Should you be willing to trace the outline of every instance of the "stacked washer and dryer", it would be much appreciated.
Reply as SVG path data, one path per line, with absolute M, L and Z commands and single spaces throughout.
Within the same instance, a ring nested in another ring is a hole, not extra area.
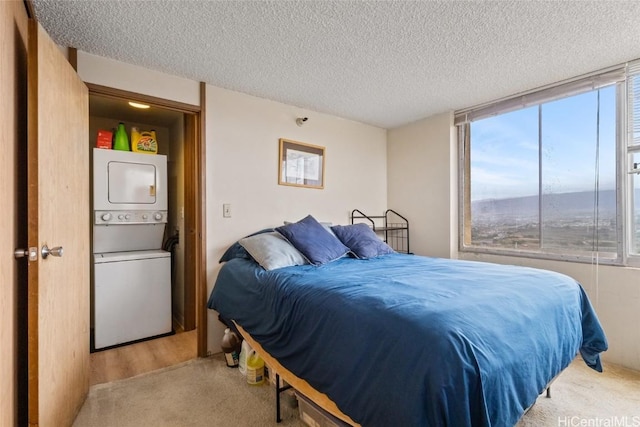
M 93 250 L 94 264 L 92 313 L 93 329 L 93 350 L 98 350 L 138 340 L 172 333 L 171 292 L 171 253 L 161 249 L 168 216 L 167 173 L 167 156 L 94 148 L 93 153 Z

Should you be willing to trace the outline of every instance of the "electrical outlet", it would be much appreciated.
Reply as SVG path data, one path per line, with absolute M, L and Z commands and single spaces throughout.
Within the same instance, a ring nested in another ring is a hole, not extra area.
M 232 217 L 231 216 L 231 205 L 229 204 L 223 204 L 223 217 L 228 218 Z

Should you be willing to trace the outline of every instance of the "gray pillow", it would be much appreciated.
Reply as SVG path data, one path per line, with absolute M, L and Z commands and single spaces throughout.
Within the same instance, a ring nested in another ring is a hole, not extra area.
M 238 242 L 249 254 L 254 260 L 266 270 L 271 270 L 291 266 L 308 264 L 307 259 L 290 243 L 277 232 L 269 232 L 243 238 Z

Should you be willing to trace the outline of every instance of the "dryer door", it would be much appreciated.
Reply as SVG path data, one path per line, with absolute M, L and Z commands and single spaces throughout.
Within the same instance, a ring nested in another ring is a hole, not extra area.
M 156 192 L 157 188 L 156 169 L 155 165 L 140 163 L 111 161 L 108 165 L 108 199 L 110 204 L 156 204 Z
M 93 211 L 131 211 L 135 210 L 154 211 L 166 211 L 168 203 L 167 186 L 167 157 L 163 155 L 142 154 L 123 151 L 94 148 L 93 153 Z

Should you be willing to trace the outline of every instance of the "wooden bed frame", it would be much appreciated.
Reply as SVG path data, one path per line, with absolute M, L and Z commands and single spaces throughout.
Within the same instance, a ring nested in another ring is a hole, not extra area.
M 241 326 L 234 322 L 234 324 L 242 336 L 264 361 L 266 365 L 278 375 L 293 388 L 308 398 L 325 411 L 337 418 L 355 427 L 360 427 L 360 425 L 354 421 L 347 415 L 342 412 L 337 406 L 327 395 L 316 390 L 304 380 L 298 377 L 285 368 L 274 358 L 265 351 L 260 344 L 253 339 Z
M 282 366 L 279 362 L 263 349 L 261 345 L 256 341 L 240 326 L 234 321 L 233 323 L 242 336 L 259 355 L 264 360 L 265 364 L 294 389 L 302 394 L 314 402 L 318 406 L 328 413 L 341 420 L 355 427 L 362 427 L 340 410 L 337 406 L 327 395 L 316 390 L 304 380 L 298 377 Z M 541 393 L 546 392 L 546 398 L 551 398 L 551 385 L 559 374 L 552 378 Z M 537 403 L 534 401 L 531 406 L 525 409 L 523 416 Z M 278 398 L 277 417 L 277 422 L 280 422 L 279 415 L 279 400 Z M 280 386 L 276 381 L 276 387 Z M 278 395 L 281 391 L 277 390 Z

